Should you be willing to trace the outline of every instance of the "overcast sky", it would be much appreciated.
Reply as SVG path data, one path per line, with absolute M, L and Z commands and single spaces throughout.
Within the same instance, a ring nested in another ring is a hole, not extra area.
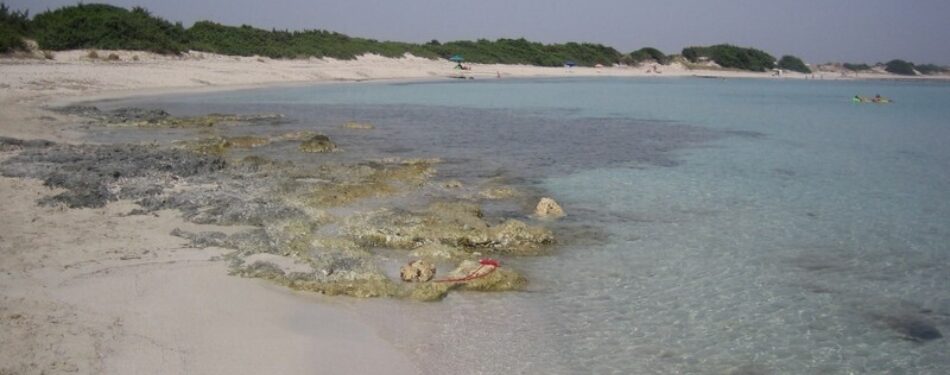
M 774 55 L 794 54 L 813 64 L 830 61 L 873 62 L 902 58 L 918 63 L 950 64 L 950 0 L 794 0 L 782 1 L 760 0 L 474 0 L 348 0 L 336 1 L 314 0 L 113 0 L 102 2 L 128 7 L 139 5 L 168 20 L 182 22 L 187 26 L 198 20 L 209 20 L 230 25 L 248 24 L 266 29 L 324 29 L 361 37 L 414 42 L 506 37 L 545 42 L 585 41 L 607 44 L 625 53 L 644 46 L 654 46 L 667 53 L 677 53 L 685 46 L 724 43 L 758 47 Z M 76 0 L 0 0 L 14 9 L 29 9 L 32 14 L 64 5 L 77 4 Z

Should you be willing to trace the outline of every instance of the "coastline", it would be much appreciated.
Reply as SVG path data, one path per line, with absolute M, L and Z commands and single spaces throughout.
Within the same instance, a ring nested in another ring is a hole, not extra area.
M 11 363 L 24 365 L 11 370 L 35 371 L 31 363 L 50 373 L 69 372 L 241 373 L 321 371 L 331 373 L 418 373 L 405 357 L 328 297 L 304 297 L 270 287 L 262 281 L 227 276 L 222 262 L 212 261 L 223 249 L 190 249 L 182 239 L 168 234 L 175 227 L 198 229 L 174 212 L 164 212 L 156 216 L 127 216 L 134 205 L 128 202 L 112 203 L 101 209 L 70 210 L 37 206 L 35 200 L 53 193 L 37 181 L 0 177 L 0 196 L 6 203 L 2 222 L 2 252 L 0 284 L 3 288 L 0 328 L 5 336 L 19 339 L 0 353 L 0 371 Z M 287 61 L 213 56 L 176 65 L 158 57 L 141 59 L 142 66 L 83 61 L 79 51 L 74 61 L 33 64 L 0 64 L 0 130 L 4 136 L 73 143 L 82 142 L 82 131 L 71 116 L 50 113 L 43 108 L 70 103 L 187 92 L 225 91 L 266 86 L 326 84 L 390 80 L 410 81 L 440 79 L 453 72 L 445 61 L 432 62 L 371 57 L 351 62 L 327 61 Z M 492 69 L 506 78 L 559 77 L 685 77 L 707 73 L 717 78 L 797 78 L 728 71 L 668 71 L 660 75 L 643 73 L 640 69 L 550 68 L 515 66 L 474 65 L 493 80 Z M 422 64 L 418 67 L 391 68 L 396 63 Z M 306 69 L 322 69 L 319 78 Z M 259 338 L 253 342 L 242 341 L 249 336 Z M 223 60 L 214 64 L 201 65 L 209 60 Z M 248 70 L 245 76 L 227 77 Z M 213 227 L 223 232 L 235 228 Z

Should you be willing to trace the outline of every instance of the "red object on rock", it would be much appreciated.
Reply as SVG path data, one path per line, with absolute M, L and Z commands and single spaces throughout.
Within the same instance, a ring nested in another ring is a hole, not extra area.
M 500 267 L 500 262 L 497 260 L 490 258 L 484 258 L 479 260 L 479 263 L 484 266 L 487 266 Z

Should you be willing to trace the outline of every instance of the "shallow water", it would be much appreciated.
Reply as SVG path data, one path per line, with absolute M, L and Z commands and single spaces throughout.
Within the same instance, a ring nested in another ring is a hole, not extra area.
M 311 128 L 327 133 L 346 151 L 323 157 L 345 160 L 370 157 L 442 157 L 439 177 L 466 179 L 495 177 L 552 195 L 569 211 L 561 233 L 569 238 L 548 257 L 505 260 L 527 273 L 532 285 L 527 293 L 454 294 L 438 305 L 391 301 L 352 301 L 357 309 L 399 347 L 421 360 L 431 373 L 881 373 L 950 374 L 947 338 L 911 340 L 920 324 L 950 333 L 950 106 L 950 85 L 943 83 L 681 79 L 567 79 L 395 84 L 357 84 L 254 90 L 107 103 L 108 108 L 133 104 L 163 108 L 177 115 L 216 112 L 283 112 L 291 118 L 286 128 Z M 177 132 L 115 130 L 94 135 L 100 140 L 167 140 Z M 853 104 L 849 97 L 880 93 L 896 101 L 889 105 Z M 361 131 L 339 128 L 347 119 L 374 123 L 377 130 Z M 257 151 L 293 159 L 295 153 L 275 147 Z M 235 133 L 268 132 L 269 128 L 234 128 Z

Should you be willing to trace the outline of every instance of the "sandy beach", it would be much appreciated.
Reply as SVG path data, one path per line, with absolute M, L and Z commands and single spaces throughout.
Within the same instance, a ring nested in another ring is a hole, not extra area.
M 51 374 L 70 373 L 143 374 L 212 373 L 228 374 L 289 373 L 351 374 L 358 373 L 412 374 L 421 372 L 407 357 L 350 312 L 355 306 L 338 298 L 289 291 L 259 280 L 227 276 L 227 265 L 217 259 L 228 250 L 221 248 L 191 248 L 186 240 L 171 235 L 172 230 L 235 232 L 240 227 L 201 225 L 186 222 L 177 211 L 167 210 L 151 215 L 129 215 L 137 206 L 127 200 L 111 203 L 101 208 L 71 208 L 37 205 L 37 200 L 58 193 L 34 179 L 0 177 L 0 200 L 4 201 L 0 224 L 0 335 L 4 344 L 0 354 L 0 374 L 39 373 Z M 328 59 L 290 60 L 224 56 L 193 52 L 175 57 L 117 50 L 120 61 L 89 60 L 86 51 L 57 52 L 54 60 L 0 58 L 0 136 L 21 139 L 41 139 L 64 143 L 82 143 L 83 130 L 79 118 L 50 111 L 46 108 L 85 101 L 166 93 L 223 90 L 260 86 L 384 80 L 446 80 L 458 73 L 451 63 L 408 56 L 399 60 L 367 55 L 351 62 Z M 636 77 L 640 76 L 799 79 L 848 79 L 830 72 L 812 75 L 756 73 L 718 70 L 690 70 L 678 65 L 660 67 L 661 74 L 647 72 L 645 67 L 567 68 L 474 64 L 466 74 L 478 79 L 597 76 Z M 17 150 L 0 150 L 0 161 L 11 157 Z M 860 78 L 895 78 L 886 74 L 867 75 Z

